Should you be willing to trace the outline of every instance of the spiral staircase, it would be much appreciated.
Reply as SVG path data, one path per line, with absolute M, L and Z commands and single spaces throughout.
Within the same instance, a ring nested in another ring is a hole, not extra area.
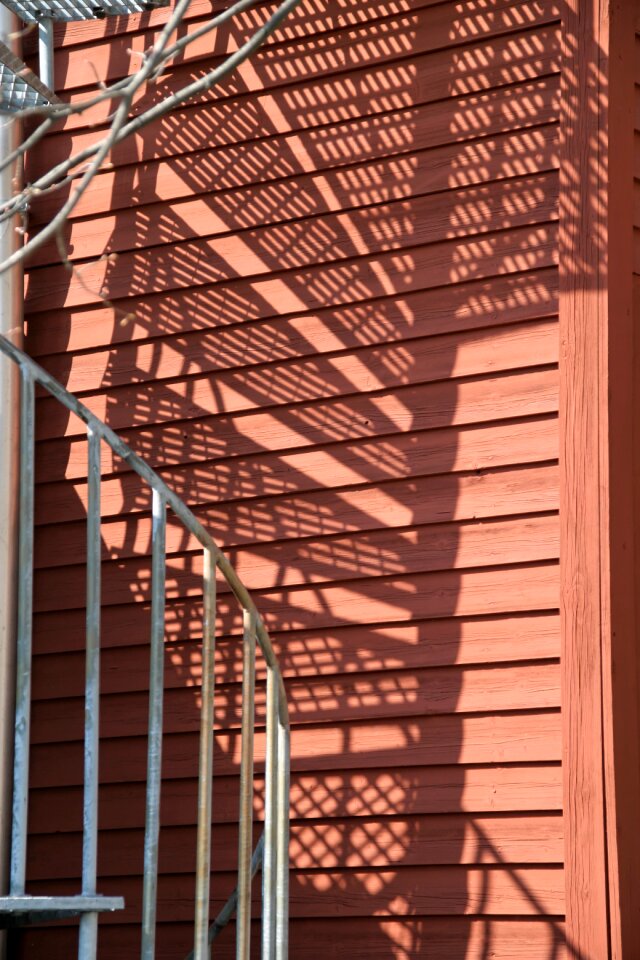
M 261 951 L 262 960 L 286 960 L 288 953 L 289 735 L 287 703 L 281 675 L 265 624 L 234 568 L 184 502 L 110 429 L 32 359 L 0 335 L 0 363 L 15 364 L 19 372 L 20 414 L 18 581 L 15 714 L 10 887 L 8 896 L 0 897 L 0 927 L 79 918 L 78 960 L 93 960 L 97 956 L 98 916 L 125 907 L 123 898 L 100 895 L 97 888 L 98 860 L 101 557 L 100 510 L 101 455 L 104 444 L 150 487 L 152 502 L 152 529 L 149 702 L 141 944 L 141 960 L 153 960 L 156 952 L 156 930 L 163 715 L 166 563 L 165 540 L 168 511 L 199 543 L 203 552 L 202 692 L 200 721 L 196 867 L 192 960 L 208 959 L 214 939 L 236 913 L 236 958 L 248 960 L 250 954 L 252 881 L 259 868 L 262 872 Z M 71 896 L 30 896 L 26 890 L 32 640 L 34 515 L 35 389 L 41 388 L 86 425 L 88 468 L 86 591 L 86 649 L 82 879 L 80 892 Z M 227 582 L 243 616 L 242 701 L 237 886 L 213 924 L 209 916 L 213 801 L 216 589 L 217 576 Z M 258 649 L 266 661 L 267 685 L 264 824 L 262 836 L 252 851 L 252 840 L 256 654 Z

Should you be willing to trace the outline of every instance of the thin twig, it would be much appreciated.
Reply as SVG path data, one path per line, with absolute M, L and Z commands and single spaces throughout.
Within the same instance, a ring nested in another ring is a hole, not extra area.
M 215 68 L 194 82 L 176 91 L 136 117 L 128 119 L 133 98 L 144 82 L 157 76 L 167 62 L 190 43 L 254 4 L 257 0 L 240 0 L 191 34 L 169 45 L 170 37 L 183 21 L 191 0 L 180 0 L 172 14 L 139 70 L 133 75 L 106 88 L 95 96 L 76 105 L 66 104 L 49 105 L 50 113 L 28 140 L 29 148 L 33 148 L 56 121 L 81 112 L 108 99 L 120 98 L 119 104 L 110 120 L 108 132 L 96 143 L 59 163 L 0 206 L 0 223 L 10 219 L 34 197 L 57 190 L 74 181 L 79 175 L 77 168 L 91 160 L 77 186 L 50 223 L 9 258 L 0 264 L 0 274 L 27 258 L 29 254 L 51 238 L 66 220 L 85 192 L 94 177 L 102 168 L 107 155 L 113 148 L 149 124 L 161 118 L 182 104 L 208 92 L 263 44 L 300 0 L 285 0 L 266 22 L 247 41 Z M 13 160 L 24 153 L 26 147 L 17 149 Z

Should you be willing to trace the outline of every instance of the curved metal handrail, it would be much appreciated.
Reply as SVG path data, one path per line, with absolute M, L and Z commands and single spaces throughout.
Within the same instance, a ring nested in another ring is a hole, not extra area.
M 149 465 L 122 440 L 115 431 L 98 418 L 71 393 L 29 356 L 0 334 L 0 350 L 20 366 L 30 372 L 33 378 L 71 412 L 75 414 L 145 481 L 162 495 L 168 506 L 205 548 L 210 550 L 216 558 L 216 563 L 241 606 L 252 612 L 255 619 L 257 638 L 268 664 L 280 673 L 267 629 L 248 590 L 242 582 L 228 558 L 189 508 Z M 286 706 L 286 697 L 282 696 L 281 721 L 288 725 L 288 712 Z
M 0 351 L 19 367 L 21 376 L 21 435 L 20 570 L 29 572 L 20 578 L 18 612 L 18 652 L 11 886 L 12 897 L 25 900 L 26 826 L 29 732 L 33 526 L 35 383 L 42 387 L 88 426 L 87 670 L 86 702 L 95 712 L 95 719 L 85 726 L 85 829 L 83 839 L 83 896 L 95 896 L 97 831 L 97 732 L 100 571 L 100 442 L 104 443 L 150 486 L 152 493 L 152 611 L 148 793 L 145 833 L 145 869 L 143 905 L 143 960 L 152 960 L 155 954 L 155 921 L 162 714 L 166 506 L 171 510 L 204 549 L 203 604 L 203 680 L 198 803 L 198 854 L 194 958 L 204 960 L 209 951 L 209 895 L 213 721 L 215 602 L 215 571 L 217 567 L 243 610 L 244 630 L 240 832 L 238 886 L 223 910 L 223 915 L 232 901 L 238 903 L 238 960 L 249 958 L 250 920 L 250 883 L 261 860 L 263 868 L 263 959 L 286 960 L 288 949 L 288 910 L 289 720 L 284 683 L 266 626 L 247 590 L 227 557 L 185 503 L 123 440 L 27 354 L 0 335 Z M 251 847 L 255 665 L 256 639 L 267 663 L 267 730 L 265 788 L 265 828 L 252 856 Z M 95 957 L 98 914 L 87 909 L 80 926 L 80 957 Z

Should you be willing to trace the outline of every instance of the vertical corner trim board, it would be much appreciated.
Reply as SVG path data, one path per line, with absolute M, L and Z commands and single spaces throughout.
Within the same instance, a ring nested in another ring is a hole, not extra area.
M 568 0 L 563 6 L 560 141 L 560 519 L 563 742 L 567 934 L 569 954 L 582 960 L 621 959 L 635 955 L 640 936 L 638 905 L 633 900 L 639 855 L 633 811 L 638 803 L 637 667 L 636 614 L 637 575 L 634 538 L 637 527 L 637 497 L 633 488 L 634 413 L 633 258 L 633 121 L 636 0 L 608 3 L 598 0 Z

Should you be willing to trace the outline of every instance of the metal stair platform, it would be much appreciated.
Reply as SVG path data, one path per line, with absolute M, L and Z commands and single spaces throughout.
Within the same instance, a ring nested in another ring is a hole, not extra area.
M 0 897 L 0 929 L 66 919 L 87 913 L 112 912 L 124 908 L 124 898 L 98 895 L 44 896 L 33 896 L 26 895 Z

